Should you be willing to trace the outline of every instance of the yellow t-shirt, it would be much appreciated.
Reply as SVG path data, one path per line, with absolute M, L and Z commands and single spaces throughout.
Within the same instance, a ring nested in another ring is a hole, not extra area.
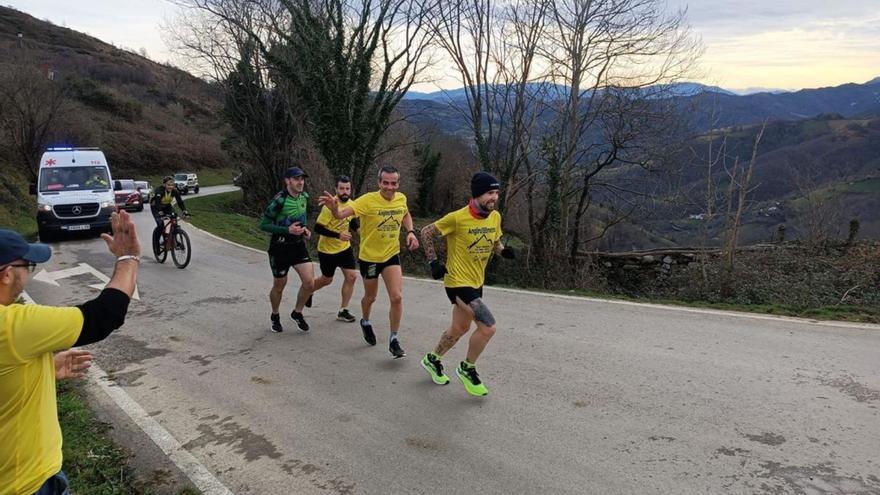
M 78 339 L 83 323 L 83 313 L 76 307 L 60 308 L 36 305 L 13 304 L 8 306 L 0 305 L 0 495 L 32 494 L 38 490 L 45 480 L 57 473 L 62 468 L 62 437 L 57 415 L 54 360 L 53 352 L 70 348 Z
M 465 206 L 444 216 L 434 224 L 441 234 L 447 237 L 447 273 L 444 280 L 444 285 L 451 288 L 456 287 L 469 287 L 478 288 L 483 286 L 485 278 L 485 269 L 494 250 L 494 244 L 502 237 L 501 216 L 497 211 L 492 211 L 486 219 L 474 218 L 469 211 L 469 207 Z
M 325 205 L 321 210 L 317 219 L 316 223 L 321 225 L 334 232 L 339 233 L 349 231 L 349 227 L 352 217 L 347 217 L 343 219 L 336 219 L 328 208 Z M 348 249 L 351 245 L 350 241 L 343 241 L 336 238 L 320 235 L 318 243 L 318 250 L 320 253 L 331 254 L 339 253 Z M 340 207 L 348 206 L 349 202 L 344 203 L 340 203 Z
M 360 220 L 360 248 L 358 258 L 371 263 L 382 263 L 388 260 L 400 252 L 400 231 L 403 219 L 408 213 L 407 201 L 404 194 L 397 192 L 390 202 L 383 198 L 379 192 L 370 192 L 350 202 L 355 214 Z

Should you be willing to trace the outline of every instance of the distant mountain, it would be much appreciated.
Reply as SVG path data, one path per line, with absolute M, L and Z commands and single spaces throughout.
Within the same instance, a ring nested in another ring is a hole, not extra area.
M 666 87 L 656 87 L 657 93 L 674 99 L 682 114 L 691 119 L 695 132 L 703 132 L 711 129 L 758 123 L 765 120 L 776 121 L 793 121 L 814 117 L 821 114 L 836 114 L 843 117 L 872 116 L 880 115 L 880 77 L 864 84 L 849 83 L 839 86 L 780 93 L 765 92 L 746 95 L 738 95 L 721 88 L 694 83 L 680 83 Z M 455 107 L 463 108 L 466 104 L 464 87 L 452 90 L 408 94 L 398 107 L 414 124 L 428 128 L 440 129 L 447 133 L 466 136 L 469 131 L 466 120 Z M 564 87 L 556 85 L 555 90 L 561 93 Z
M 715 93 L 731 95 L 735 93 L 716 86 L 709 86 L 694 82 L 682 82 L 672 84 L 651 86 L 644 89 L 645 93 L 656 94 L 661 94 L 666 97 L 680 97 L 693 96 L 703 93 Z M 430 92 L 418 92 L 410 91 L 404 96 L 404 100 L 426 100 L 442 102 L 457 102 L 466 100 L 466 87 Z M 529 83 L 529 87 L 532 94 L 545 93 L 551 97 L 555 96 L 566 97 L 568 88 L 564 85 L 543 83 Z M 503 84 L 496 87 L 501 88 Z
M 778 88 L 754 87 L 749 87 L 747 88 L 739 88 L 729 90 L 733 93 L 737 95 L 744 96 L 753 94 L 764 93 L 779 94 L 792 92 L 795 90 Z

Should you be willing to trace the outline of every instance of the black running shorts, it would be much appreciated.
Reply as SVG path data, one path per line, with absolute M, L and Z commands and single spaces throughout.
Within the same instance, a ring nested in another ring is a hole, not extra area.
M 396 254 L 384 262 L 377 263 L 364 261 L 359 259 L 358 263 L 361 275 L 365 279 L 376 279 L 386 267 L 400 265 L 399 255 Z
M 280 246 L 274 246 L 269 248 L 269 262 L 273 277 L 278 278 L 286 277 L 291 267 L 299 264 L 311 262 L 308 251 L 304 242 L 298 242 Z
M 452 304 L 456 305 L 456 296 L 460 299 L 467 305 L 477 298 L 482 298 L 482 287 L 477 288 L 467 287 L 446 287 L 445 289 L 447 296 Z
M 334 254 L 330 254 L 319 252 L 318 253 L 319 262 L 321 274 L 325 277 L 332 278 L 337 267 L 343 269 L 355 269 L 356 267 L 352 248 L 350 246 L 348 249 Z

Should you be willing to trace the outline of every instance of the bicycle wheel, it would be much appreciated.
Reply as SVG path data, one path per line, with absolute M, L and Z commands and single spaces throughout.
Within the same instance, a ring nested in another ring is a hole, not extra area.
M 161 241 L 162 231 L 157 227 L 153 230 L 152 240 L 152 244 L 154 256 L 158 263 L 164 263 L 167 257 L 168 252 L 165 249 L 164 245 Z
M 182 269 L 186 267 L 190 261 L 191 255 L 191 247 L 190 240 L 187 233 L 178 227 L 174 234 L 174 248 L 171 253 L 173 261 L 176 267 Z

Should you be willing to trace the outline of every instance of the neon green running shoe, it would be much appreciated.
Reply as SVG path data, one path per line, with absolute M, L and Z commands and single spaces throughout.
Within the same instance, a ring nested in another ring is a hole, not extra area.
M 445 385 L 449 383 L 449 378 L 443 372 L 443 367 L 439 359 L 430 354 L 426 354 L 421 361 L 422 366 L 429 374 L 434 382 L 439 385 Z
M 462 382 L 467 392 L 472 395 L 477 396 L 484 396 L 488 394 L 488 390 L 485 385 L 481 382 L 475 367 L 468 367 L 463 361 L 456 370 L 456 373 Z

